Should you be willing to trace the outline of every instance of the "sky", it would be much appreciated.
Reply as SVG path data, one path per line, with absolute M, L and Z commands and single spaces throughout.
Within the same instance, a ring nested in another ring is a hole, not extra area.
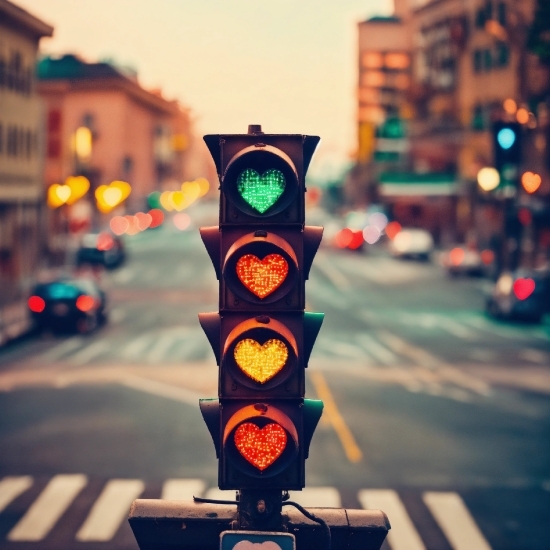
M 355 112 L 357 22 L 378 14 L 390 14 L 393 6 L 392 0 L 44 0 L 11 0 L 54 27 L 54 37 L 41 40 L 41 52 L 48 54 L 76 53 L 89 62 L 108 59 L 137 70 L 140 83 L 146 88 L 161 88 L 166 99 L 177 99 L 191 110 L 197 133 L 246 133 L 248 124 L 261 124 L 266 133 L 294 133 L 320 135 L 322 140 L 310 169 L 316 179 L 330 179 L 337 176 L 356 147 Z

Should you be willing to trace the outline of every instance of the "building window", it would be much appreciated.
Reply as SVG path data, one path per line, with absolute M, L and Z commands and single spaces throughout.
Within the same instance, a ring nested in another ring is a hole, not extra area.
M 473 69 L 475 73 L 477 73 L 481 72 L 482 68 L 482 54 L 480 50 L 474 50 L 473 55 Z
M 497 17 L 498 21 L 503 27 L 506 26 L 506 4 L 503 2 L 499 2 L 498 6 L 497 7 Z
M 133 168 L 133 161 L 132 157 L 126 155 L 123 159 L 122 166 L 123 175 L 127 178 L 131 173 Z
M 476 13 L 475 20 L 475 27 L 481 29 L 485 27 L 486 18 L 485 11 L 483 8 L 479 8 Z
M 493 19 L 493 6 L 491 0 L 487 0 L 485 4 L 485 12 L 486 20 L 490 20 Z
M 0 154 L 3 154 L 4 148 L 4 139 L 3 126 L 0 122 Z
M 48 158 L 56 159 L 61 156 L 61 141 L 57 138 L 49 138 L 47 145 L 47 154 Z
M 485 128 L 484 111 L 481 105 L 476 105 L 473 110 L 472 116 L 471 125 L 472 130 L 477 131 L 483 131 Z
M 510 49 L 508 44 L 502 43 L 498 43 L 496 51 L 496 61 L 495 65 L 499 67 L 505 67 L 508 65 L 510 56 Z
M 493 65 L 493 58 L 492 53 L 490 49 L 487 49 L 483 50 L 483 68 L 485 71 L 489 71 L 492 69 Z

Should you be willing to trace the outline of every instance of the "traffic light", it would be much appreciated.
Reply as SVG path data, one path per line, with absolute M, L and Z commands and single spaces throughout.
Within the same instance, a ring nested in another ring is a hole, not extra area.
M 493 136 L 494 158 L 495 167 L 501 175 L 502 179 L 516 180 L 522 159 L 522 140 L 521 125 L 516 122 L 508 122 L 498 121 L 493 124 Z
M 305 174 L 319 138 L 314 136 L 263 133 L 260 126 L 251 125 L 248 134 L 208 135 L 204 138 L 215 162 L 220 181 L 220 226 L 201 228 L 200 232 L 219 281 L 219 312 L 199 314 L 200 323 L 212 347 L 219 369 L 218 398 L 200 400 L 201 411 L 213 439 L 219 461 L 219 485 L 220 489 L 301 490 L 305 484 L 305 464 L 312 436 L 322 412 L 322 401 L 305 399 L 305 371 L 314 342 L 322 324 L 323 314 L 305 312 L 305 282 L 322 237 L 322 227 L 305 227 Z

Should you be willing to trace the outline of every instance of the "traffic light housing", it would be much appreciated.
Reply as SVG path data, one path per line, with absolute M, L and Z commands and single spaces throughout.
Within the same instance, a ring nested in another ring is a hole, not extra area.
M 494 160 L 495 167 L 499 172 L 502 179 L 513 179 L 517 176 L 522 159 L 522 129 L 520 124 L 516 122 L 510 122 L 498 121 L 493 124 L 493 138 Z M 516 175 L 511 178 L 507 178 L 506 170 L 512 171 Z
M 322 412 L 322 402 L 305 399 L 305 371 L 314 342 L 322 324 L 323 314 L 305 312 L 305 282 L 322 237 L 322 227 L 305 227 L 305 175 L 319 137 L 290 134 L 264 134 L 259 126 L 252 125 L 248 134 L 209 135 L 204 138 L 216 165 L 220 181 L 220 226 L 201 228 L 200 232 L 219 281 L 219 312 L 199 314 L 200 323 L 212 347 L 219 369 L 218 399 L 200 400 L 201 411 L 213 439 L 219 461 L 219 488 L 226 489 L 301 490 L 305 483 L 305 464 L 312 435 Z

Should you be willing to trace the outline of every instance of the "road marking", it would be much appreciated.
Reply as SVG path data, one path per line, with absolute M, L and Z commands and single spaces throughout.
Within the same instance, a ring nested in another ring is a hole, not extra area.
M 357 341 L 370 353 L 383 363 L 389 365 L 394 365 L 397 361 L 397 357 L 395 354 L 375 340 L 372 336 L 364 333 L 356 335 Z
M 378 509 L 384 511 L 390 520 L 391 528 L 387 537 L 388 543 L 392 550 L 426 550 L 424 545 L 407 512 L 403 504 L 396 491 L 382 489 L 376 490 L 361 490 L 358 494 L 358 499 L 364 509 Z
M 85 340 L 80 336 L 75 336 L 55 346 L 46 352 L 41 356 L 41 360 L 46 361 L 56 361 L 64 355 L 72 351 L 80 346 Z
M 350 462 L 356 463 L 362 460 L 363 455 L 350 430 L 339 411 L 325 378 L 321 372 L 310 372 L 310 377 L 314 385 L 316 394 L 324 403 L 324 410 L 341 442 L 345 453 Z
M 109 320 L 111 324 L 117 324 L 121 322 L 126 319 L 127 315 L 127 311 L 124 309 L 119 307 L 112 310 L 109 315 Z
M 73 475 L 58 475 L 53 478 L 30 507 L 27 512 L 8 534 L 7 538 L 12 541 L 40 541 L 47 535 L 87 483 L 87 476 L 79 474 Z
M 76 535 L 76 539 L 80 541 L 108 541 L 112 539 L 127 516 L 132 502 L 141 495 L 145 487 L 143 481 L 136 479 L 114 479 L 109 481 L 96 501 L 86 519 Z
M 489 395 L 491 390 L 489 385 L 478 378 L 463 372 L 441 360 L 427 351 L 411 344 L 390 332 L 385 330 L 381 330 L 377 332 L 380 339 L 396 352 L 408 357 L 422 367 L 426 367 L 439 377 L 439 381 L 448 382 L 458 385 L 484 396 Z M 440 391 L 440 385 L 437 381 L 432 380 L 431 390 Z M 421 375 L 421 371 L 416 372 Z
M 111 346 L 104 340 L 99 340 L 80 350 L 73 355 L 67 359 L 72 365 L 79 366 L 83 365 L 89 362 L 103 353 L 109 350 Z
M 200 479 L 169 479 L 164 482 L 162 489 L 161 499 L 172 500 L 193 500 L 193 496 L 201 497 L 205 489 L 205 482 Z
M 147 393 L 185 403 L 196 407 L 202 395 L 183 388 L 136 376 L 128 376 L 119 382 L 124 386 Z
M 454 550 L 491 550 L 491 548 L 479 529 L 460 496 L 456 493 L 452 492 L 427 492 L 423 494 L 423 499 L 451 544 Z
M 333 487 L 307 487 L 300 491 L 290 491 L 290 500 L 296 502 L 304 507 L 318 507 L 341 508 L 341 499 L 339 491 Z
M 322 253 L 317 253 L 317 260 L 314 264 L 316 268 L 320 270 L 333 285 L 336 288 L 341 291 L 346 290 L 350 288 L 350 282 L 340 271 L 336 269 L 326 255 Z
M 31 476 L 21 476 L 17 477 L 6 477 L 0 481 L 0 512 L 6 508 L 9 504 L 25 491 L 32 486 L 33 480 Z
M 368 357 L 362 349 L 356 345 L 351 344 L 344 342 L 332 340 L 333 339 L 328 340 L 322 336 L 316 342 L 316 348 L 319 348 L 316 355 L 320 355 L 319 351 L 321 351 L 332 356 L 354 359 L 368 359 Z
M 151 348 L 148 352 L 146 358 L 147 362 L 152 363 L 156 363 L 160 362 L 163 358 L 165 354 L 175 343 L 175 339 L 173 335 L 166 334 L 158 337 Z
M 126 267 L 121 270 L 113 276 L 113 278 L 115 282 L 123 284 L 128 282 L 135 277 L 136 273 L 133 269 Z
M 126 360 L 135 359 L 139 357 L 143 352 L 151 343 L 152 335 L 147 334 L 145 335 L 141 335 L 128 343 L 120 352 L 120 356 Z
M 527 348 L 519 352 L 519 358 L 525 360 L 536 363 L 543 364 L 547 364 L 550 362 L 547 354 L 541 351 L 534 349 Z

